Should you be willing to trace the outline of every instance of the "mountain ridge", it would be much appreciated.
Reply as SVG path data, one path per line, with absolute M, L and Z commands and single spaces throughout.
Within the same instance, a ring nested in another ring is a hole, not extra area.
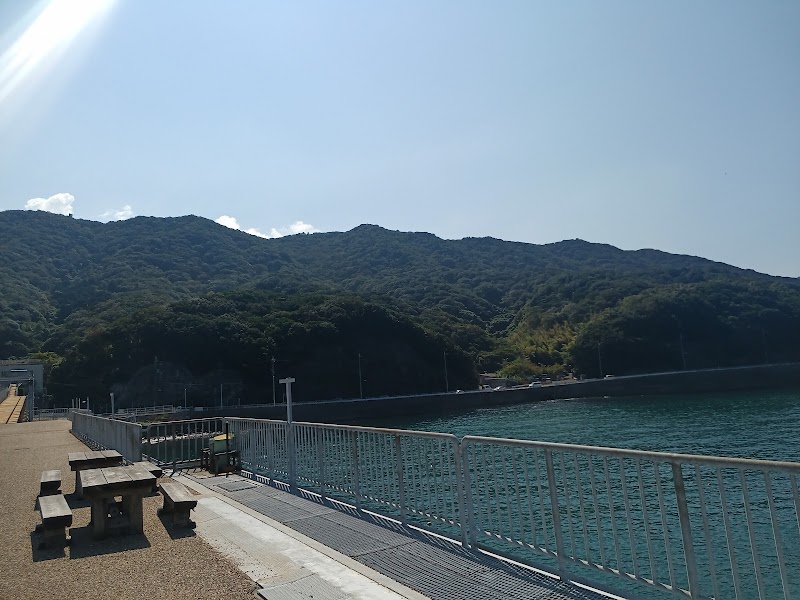
M 498 369 L 523 379 L 539 372 L 575 369 L 592 375 L 599 345 L 609 354 L 602 362 L 618 373 L 680 366 L 687 355 L 692 366 L 760 361 L 764 355 L 798 358 L 789 335 L 800 335 L 800 279 L 773 276 L 711 260 L 652 249 L 628 250 L 577 239 L 545 244 L 507 241 L 489 237 L 447 240 L 425 232 L 398 232 L 367 223 L 345 232 L 327 232 L 263 239 L 195 215 L 176 217 L 138 217 L 124 221 L 102 223 L 36 211 L 0 211 L 0 228 L 7 233 L 0 241 L 0 273 L 6 285 L 0 300 L 0 359 L 48 350 L 67 357 L 90 331 L 107 328 L 149 307 L 166 307 L 210 294 L 233 294 L 248 290 L 285 297 L 354 295 L 408 317 L 418 326 L 445 339 L 474 359 L 476 369 Z M 675 350 L 678 327 L 685 349 Z

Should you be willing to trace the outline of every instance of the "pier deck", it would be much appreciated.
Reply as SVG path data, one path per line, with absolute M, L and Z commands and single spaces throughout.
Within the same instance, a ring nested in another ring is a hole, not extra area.
M 426 534 L 393 521 L 323 501 L 311 494 L 301 497 L 271 486 L 262 484 L 240 476 L 212 477 L 200 471 L 195 471 L 180 480 L 191 479 L 209 489 L 316 541 L 434 600 L 546 600 L 599 600 L 607 597 L 526 568 L 509 563 L 488 555 L 469 551 L 452 541 Z

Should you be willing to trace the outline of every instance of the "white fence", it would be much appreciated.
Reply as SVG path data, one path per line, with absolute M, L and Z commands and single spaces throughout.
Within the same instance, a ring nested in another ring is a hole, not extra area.
M 224 432 L 224 423 L 222 418 L 208 418 L 179 421 L 153 423 L 144 426 L 142 430 L 142 455 L 155 464 L 171 466 L 175 468 L 181 468 L 199 465 L 202 450 L 209 447 L 211 438 Z
M 125 409 L 118 409 L 114 416 L 137 416 L 158 415 L 175 413 L 183 408 L 179 406 L 177 407 L 173 405 L 162 405 L 158 406 L 129 408 Z
M 42 420 L 65 419 L 70 419 L 70 413 L 73 411 L 85 414 L 92 414 L 87 409 L 58 408 L 56 409 L 34 409 L 33 421 Z
M 380 514 L 549 571 L 567 579 L 630 596 L 654 597 L 763 599 L 800 597 L 800 500 L 798 496 L 799 463 L 731 459 L 477 437 L 458 438 L 447 434 L 250 419 L 226 418 L 235 448 L 240 451 L 243 468 L 257 478 L 278 480 Z
M 142 461 L 142 429 L 140 425 L 133 423 L 80 413 L 73 410 L 71 414 L 72 422 L 72 431 L 76 436 L 92 445 L 108 449 L 117 450 L 129 462 Z

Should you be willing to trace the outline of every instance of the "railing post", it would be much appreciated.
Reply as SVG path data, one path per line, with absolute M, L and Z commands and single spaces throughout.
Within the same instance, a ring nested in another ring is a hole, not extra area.
M 401 522 L 403 525 L 407 524 L 406 506 L 403 473 L 403 468 L 401 452 L 401 440 L 399 434 L 395 434 L 395 452 L 397 476 L 399 491 L 400 512 Z
M 558 500 L 558 493 L 556 485 L 555 474 L 551 449 L 544 449 L 545 458 L 552 513 L 554 531 L 556 542 L 556 549 L 558 564 L 559 574 L 564 581 L 568 580 L 566 569 L 563 536 L 561 528 L 560 515 Z
M 297 492 L 296 477 L 296 464 L 294 430 L 294 423 L 288 422 L 286 423 L 287 455 L 289 474 L 289 480 L 290 490 L 295 493 Z
M 358 448 L 358 432 L 353 430 L 351 437 L 351 443 L 352 471 L 355 501 L 357 510 L 361 511 L 360 473 L 360 460 Z
M 148 461 L 156 458 L 152 456 L 152 448 L 150 438 L 150 426 L 149 424 L 145 426 L 146 432 L 145 430 L 146 439 L 147 451 Z
M 173 464 L 172 469 L 174 474 L 177 470 L 177 466 L 178 444 L 176 434 L 176 425 L 173 421 L 172 426 L 172 437 L 173 459 Z
M 699 583 L 690 522 L 686 496 L 685 486 L 680 463 L 676 462 L 671 462 L 677 505 L 682 537 L 682 541 L 686 563 L 690 597 L 699 599 L 700 595 Z
M 470 534 L 473 526 L 472 519 L 471 494 L 468 497 L 466 490 L 469 485 L 468 465 L 466 463 L 465 456 L 462 452 L 462 442 L 456 438 L 453 442 L 454 459 L 457 483 L 458 506 L 462 545 L 466 547 L 471 543 Z
M 318 470 L 320 489 L 320 494 L 324 500 L 325 494 L 325 482 L 324 459 L 324 445 L 323 430 L 318 427 L 315 434 L 315 442 L 318 464 Z
M 274 486 L 275 474 L 275 458 L 277 447 L 277 443 L 275 437 L 275 429 L 272 425 L 268 425 L 268 438 L 266 451 L 267 457 L 267 467 L 270 479 Z

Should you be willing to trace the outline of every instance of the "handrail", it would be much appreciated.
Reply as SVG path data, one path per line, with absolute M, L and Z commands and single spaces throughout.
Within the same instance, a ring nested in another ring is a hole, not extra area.
M 153 423 L 142 426 L 142 453 L 146 459 L 159 465 L 171 465 L 173 469 L 181 468 L 199 464 L 202 451 L 209 446 L 210 439 L 224 431 L 224 423 L 222 418 L 214 417 L 209 418 Z
M 590 452 L 595 454 L 611 456 L 620 456 L 661 461 L 666 462 L 679 461 L 683 463 L 714 467 L 723 466 L 730 467 L 734 466 L 749 469 L 757 469 L 766 468 L 800 474 L 800 463 L 794 462 L 703 455 L 695 455 L 679 453 L 670 453 L 654 451 L 646 451 L 597 446 L 575 445 L 559 443 L 534 441 L 478 436 L 466 436 L 461 439 L 462 443 L 466 441 L 494 443 L 500 443 L 511 446 L 548 448 L 555 450 L 582 452 Z
M 663 594 L 686 598 L 790 598 L 792 589 L 800 589 L 800 463 L 655 452 L 476 436 L 458 438 L 450 434 L 367 427 L 231 417 L 225 419 L 245 470 L 254 477 L 278 481 L 372 511 L 551 572 L 565 579 L 627 594 Z

